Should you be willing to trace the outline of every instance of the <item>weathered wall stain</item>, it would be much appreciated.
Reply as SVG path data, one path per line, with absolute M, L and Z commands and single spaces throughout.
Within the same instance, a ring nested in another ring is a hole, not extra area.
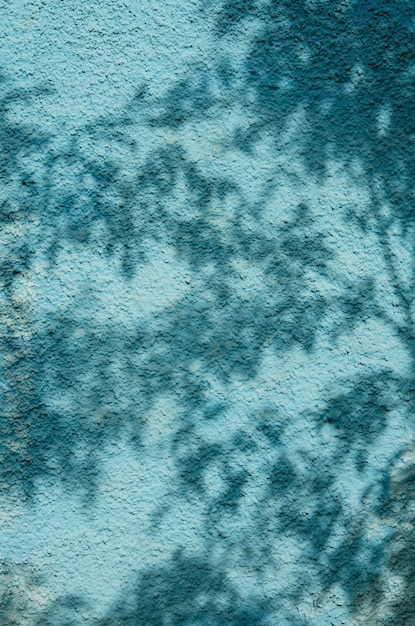
M 1 118 L 1 422 L 0 623 L 33 626 L 204 624 L 267 625 L 414 624 L 414 337 L 415 222 L 413 218 L 415 17 L 411 2 L 261 2 L 217 1 L 142 3 L 11 1 L 1 9 Z

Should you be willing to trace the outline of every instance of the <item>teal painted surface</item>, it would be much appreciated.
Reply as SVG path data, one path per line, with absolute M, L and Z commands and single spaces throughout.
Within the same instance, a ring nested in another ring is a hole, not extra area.
M 236 625 L 307 626 L 415 623 L 414 432 L 414 128 L 415 18 L 411 2 L 189 2 L 10 1 L 0 8 L 1 119 L 1 396 L 0 488 L 1 623 L 34 626 Z

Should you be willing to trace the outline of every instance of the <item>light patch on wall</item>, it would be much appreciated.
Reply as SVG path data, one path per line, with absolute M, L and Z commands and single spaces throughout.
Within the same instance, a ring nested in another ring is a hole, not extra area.
M 385 104 L 381 106 L 381 107 L 378 113 L 377 118 L 378 136 L 382 137 L 386 135 L 391 124 L 392 114 L 391 110 L 389 105 Z
M 68 308 L 76 307 L 79 318 L 85 317 L 93 324 L 92 319 L 99 325 L 112 325 L 114 321 L 126 328 L 132 328 L 139 322 L 150 319 L 155 313 L 173 305 L 189 288 L 186 279 L 188 271 L 187 263 L 178 261 L 173 248 L 160 243 L 153 245 L 148 263 L 139 264 L 132 279 L 128 280 L 121 280 L 117 258 L 106 258 L 87 249 L 75 250 L 69 245 L 62 247 L 59 257 L 59 262 L 37 283 L 38 305 L 39 317 L 47 321 L 51 314 L 64 313 Z

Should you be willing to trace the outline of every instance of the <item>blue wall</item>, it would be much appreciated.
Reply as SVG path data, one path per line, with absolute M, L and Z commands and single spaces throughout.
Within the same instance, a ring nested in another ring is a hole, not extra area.
M 6 626 L 132 626 L 225 625 L 244 626 L 409 625 L 415 623 L 414 426 L 414 278 L 415 12 L 411 1 L 235 0 L 88 0 L 9 0 L 0 6 L 0 181 L 1 374 L 0 471 L 0 623 Z

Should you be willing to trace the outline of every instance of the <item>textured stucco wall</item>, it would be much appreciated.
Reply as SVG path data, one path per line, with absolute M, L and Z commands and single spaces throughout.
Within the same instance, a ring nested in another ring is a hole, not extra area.
M 0 558 L 0 624 L 30 626 L 131 626 L 222 625 L 301 626 L 415 624 L 414 431 L 414 271 L 415 12 L 410 1 L 133 0 L 9 0 L 0 4 L 1 291 Z

